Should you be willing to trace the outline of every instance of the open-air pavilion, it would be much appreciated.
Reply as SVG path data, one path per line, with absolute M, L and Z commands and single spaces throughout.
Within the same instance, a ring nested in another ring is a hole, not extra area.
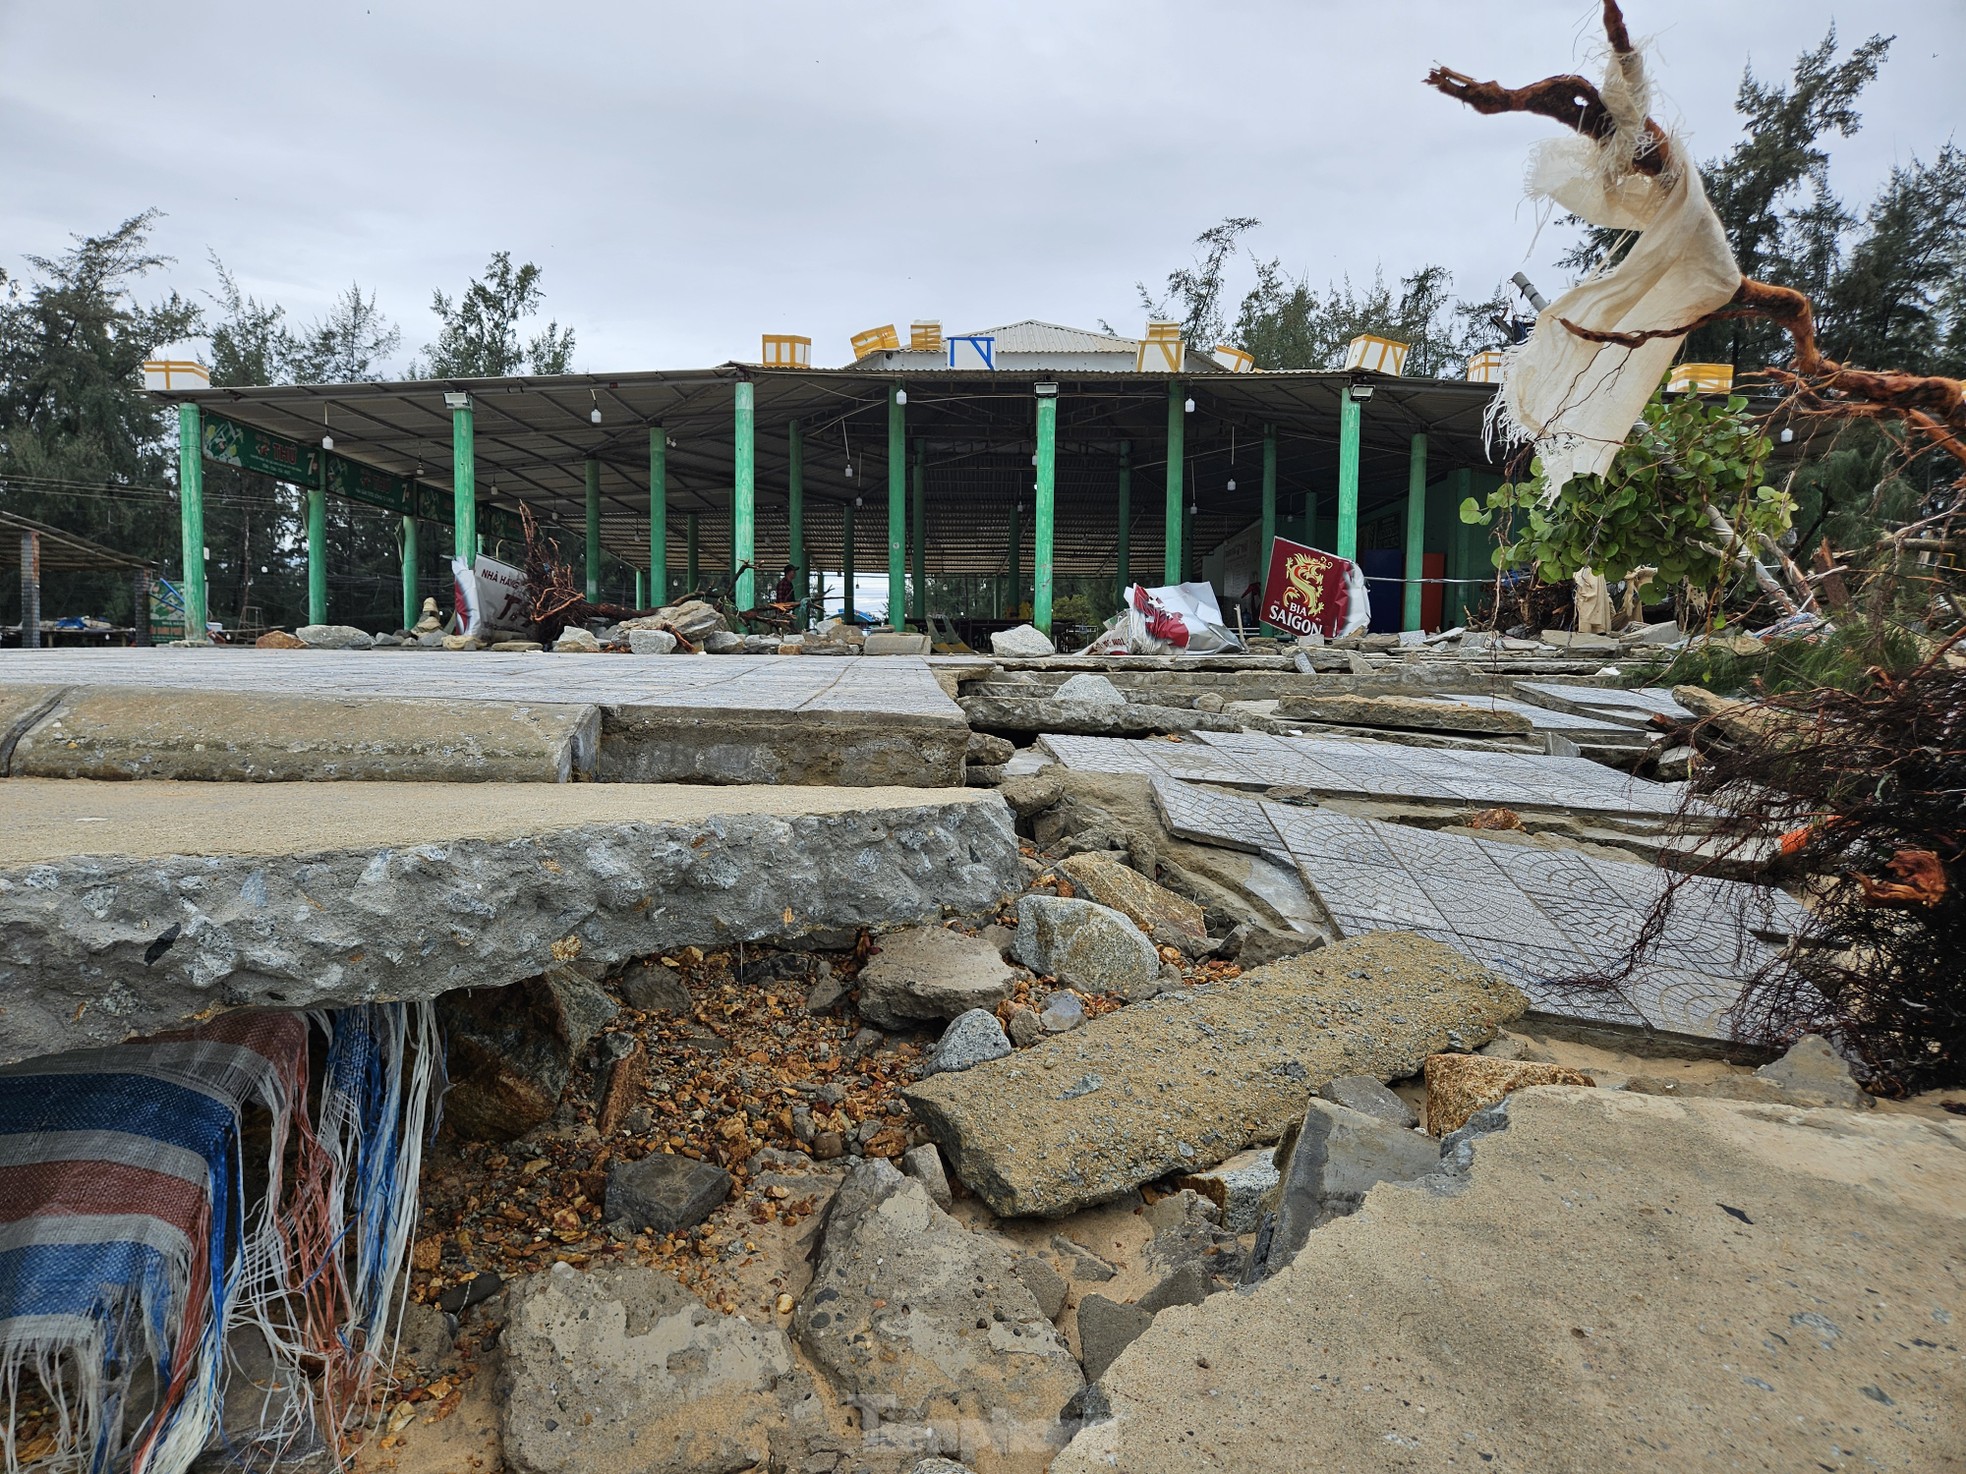
M 912 355 L 876 355 L 843 369 L 731 364 L 699 370 L 159 391 L 179 406 L 185 549 L 202 549 L 201 472 L 206 460 L 272 474 L 309 490 L 310 617 L 328 620 L 324 501 L 338 495 L 402 519 L 405 625 L 416 618 L 418 550 L 434 532 L 445 547 L 514 556 L 522 503 L 585 565 L 588 598 L 652 605 L 750 564 L 733 591 L 740 608 L 763 598 L 781 567 L 841 577 L 850 602 L 856 574 L 885 573 L 891 620 L 922 626 L 928 616 L 1028 617 L 1046 629 L 1060 588 L 1209 579 L 1231 601 L 1266 567 L 1269 538 L 1281 534 L 1359 560 L 1373 583 L 1376 628 L 1451 624 L 1490 574 L 1486 535 L 1459 522 L 1458 503 L 1495 479 L 1481 430 L 1493 385 L 1359 372 L 1138 372 L 1001 361 L 996 369 L 915 366 Z M 187 556 L 187 597 L 203 606 L 200 559 Z

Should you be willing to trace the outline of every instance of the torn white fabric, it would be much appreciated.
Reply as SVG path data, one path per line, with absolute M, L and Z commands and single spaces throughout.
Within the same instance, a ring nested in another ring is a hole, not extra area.
M 1208 583 L 1187 583 L 1148 588 L 1133 584 L 1125 592 L 1126 607 L 1106 625 L 1104 632 L 1080 653 L 1124 653 L 1141 654 L 1185 651 L 1193 654 L 1238 652 L 1246 648 L 1240 638 L 1224 624 L 1214 588 Z
M 1566 329 L 1561 319 L 1595 331 L 1638 332 L 1681 327 L 1727 304 L 1739 287 L 1742 275 L 1686 149 L 1676 137 L 1668 141 L 1670 163 L 1657 177 L 1637 172 L 1631 160 L 1646 146 L 1644 124 L 1650 95 L 1641 60 L 1635 53 L 1611 59 L 1601 94 L 1617 125 L 1606 141 L 1571 135 L 1541 144 L 1531 157 L 1527 190 L 1593 224 L 1638 234 L 1629 251 L 1556 299 L 1539 314 L 1531 337 L 1505 352 L 1501 390 L 1491 411 L 1494 431 L 1505 444 L 1533 440 L 1547 480 L 1547 501 L 1574 475 L 1604 474 L 1672 362 L 1685 335 L 1658 338 L 1636 347 L 1589 342 Z

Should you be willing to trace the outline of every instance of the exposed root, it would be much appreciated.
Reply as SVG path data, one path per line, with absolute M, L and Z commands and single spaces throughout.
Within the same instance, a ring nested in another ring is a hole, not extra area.
M 1652 340 L 1681 337 L 1699 327 L 1724 318 L 1750 316 L 1776 323 L 1789 334 L 1795 350 L 1789 366 L 1769 369 L 1770 377 L 1790 387 L 1800 407 L 1809 413 L 1846 418 L 1877 417 L 1901 419 L 1966 468 L 1966 382 L 1957 379 L 1857 369 L 1824 357 L 1817 342 L 1812 305 L 1805 293 L 1744 277 L 1733 299 L 1723 307 L 1681 326 L 1630 333 L 1588 329 L 1564 319 L 1557 319 L 1566 330 L 1587 341 L 1634 347 Z M 1598 88 L 1586 78 L 1567 73 L 1515 88 L 1475 80 L 1443 66 L 1428 73 L 1426 84 L 1486 115 L 1520 112 L 1548 117 L 1600 142 L 1616 135 L 1616 123 Z M 1646 118 L 1644 140 L 1629 163 L 1638 172 L 1657 176 L 1671 162 L 1667 135 L 1654 119 Z M 1603 21 L 1608 41 L 1618 55 L 1630 54 L 1631 40 L 1617 0 L 1605 0 Z M 1966 471 L 1954 484 L 1966 490 Z

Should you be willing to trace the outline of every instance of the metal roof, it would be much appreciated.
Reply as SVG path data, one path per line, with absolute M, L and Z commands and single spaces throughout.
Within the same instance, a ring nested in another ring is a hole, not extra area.
M 40 569 L 43 573 L 130 570 L 154 567 L 151 563 L 54 526 L 8 511 L 0 510 L 0 568 L 19 568 L 21 560 L 21 532 L 38 533 Z
M 1056 565 L 1059 574 L 1095 574 L 1113 569 L 1120 443 L 1131 442 L 1134 564 L 1157 567 L 1162 543 L 1168 375 L 1131 371 L 924 368 L 877 376 L 855 369 L 773 369 L 727 364 L 693 370 L 166 391 L 157 398 L 197 403 L 243 424 L 313 444 L 328 426 L 337 453 L 449 496 L 452 425 L 443 394 L 461 389 L 474 395 L 478 500 L 511 509 L 526 501 L 542 519 L 577 529 L 584 519 L 584 460 L 600 461 L 603 546 L 635 567 L 648 566 L 649 426 L 660 424 L 674 445 L 669 451 L 670 567 L 682 566 L 685 513 L 700 513 L 705 567 L 728 557 L 733 456 L 733 386 L 742 378 L 755 384 L 759 567 L 775 566 L 786 550 L 787 424 L 803 426 L 808 559 L 816 567 L 839 567 L 841 507 L 861 497 L 855 532 L 863 569 L 885 564 L 887 395 L 890 380 L 905 383 L 907 433 L 927 454 L 929 570 L 940 573 L 991 573 L 1004 567 L 1013 497 L 1020 503 L 1029 542 L 1037 383 L 1056 382 L 1059 390 Z M 1335 498 L 1340 398 L 1354 379 L 1370 379 L 1376 392 L 1363 409 L 1361 500 L 1365 516 L 1405 495 L 1411 435 L 1427 432 L 1432 475 L 1489 464 L 1481 430 L 1493 385 L 1325 372 L 1183 375 L 1197 408 L 1185 423 L 1187 487 L 1198 507 L 1197 543 L 1206 549 L 1250 523 L 1259 513 L 1263 424 L 1277 425 L 1279 504 L 1287 514 L 1305 494 Z

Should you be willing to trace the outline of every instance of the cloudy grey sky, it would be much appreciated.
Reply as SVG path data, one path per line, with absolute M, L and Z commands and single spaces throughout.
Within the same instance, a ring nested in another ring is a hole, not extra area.
M 351 279 L 376 289 L 411 353 L 434 336 L 430 289 L 457 290 L 500 247 L 543 266 L 551 313 L 577 329 L 579 369 L 682 367 L 756 356 L 761 331 L 810 334 L 818 363 L 844 362 L 853 330 L 932 316 L 957 331 L 1028 317 L 1138 331 L 1134 280 L 1162 278 L 1201 229 L 1230 213 L 1261 218 L 1254 247 L 1317 281 L 1438 261 L 1476 298 L 1517 268 L 1553 284 L 1563 232 L 1544 232 L 1518 193 L 1525 150 L 1549 125 L 1526 118 L 1481 119 L 1418 85 L 1432 63 L 1513 83 L 1584 65 L 1599 36 L 1592 0 L 1234 0 L 812 0 L 405 3 L 401 0 L 0 0 L 0 133 L 9 145 L 0 208 L 0 266 L 156 205 L 175 287 L 207 291 L 214 250 L 250 290 L 309 318 Z M 1929 154 L 1960 125 L 1966 6 L 1959 0 L 1631 0 L 1632 28 L 1652 38 L 1665 119 L 1685 127 L 1699 156 L 1719 152 L 1734 138 L 1733 95 L 1744 63 L 1777 76 L 1835 20 L 1847 44 L 1879 30 L 1900 37 L 1864 107 L 1864 131 L 1835 150 L 1835 181 L 1846 199 L 1863 199 L 1894 163 Z

